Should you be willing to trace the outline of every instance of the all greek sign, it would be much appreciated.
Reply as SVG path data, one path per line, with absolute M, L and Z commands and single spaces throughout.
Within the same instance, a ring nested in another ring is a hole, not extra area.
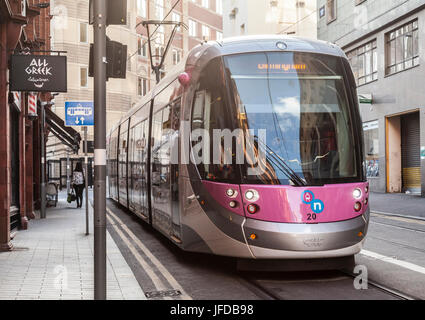
M 10 90 L 13 91 L 51 92 L 67 92 L 67 63 L 66 56 L 29 55 L 12 55 L 11 58 L 10 85 Z
M 65 126 L 94 126 L 94 106 L 93 102 L 87 102 L 65 101 Z

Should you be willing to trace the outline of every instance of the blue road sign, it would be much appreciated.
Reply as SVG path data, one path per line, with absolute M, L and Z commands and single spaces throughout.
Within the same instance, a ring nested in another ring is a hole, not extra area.
M 65 101 L 65 126 L 94 126 L 94 106 L 93 102 L 87 102 Z

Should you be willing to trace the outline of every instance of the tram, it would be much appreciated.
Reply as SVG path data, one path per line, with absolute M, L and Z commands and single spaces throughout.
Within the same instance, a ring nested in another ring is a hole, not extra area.
M 363 133 L 353 73 L 344 52 L 335 45 L 325 42 L 273 35 L 269 36 L 246 36 L 202 43 L 190 51 L 187 57 L 129 111 L 111 131 L 108 137 L 108 170 L 110 198 L 125 207 L 168 238 L 183 250 L 250 259 L 303 259 L 351 257 L 360 251 L 367 233 L 369 218 L 369 188 L 364 169 Z

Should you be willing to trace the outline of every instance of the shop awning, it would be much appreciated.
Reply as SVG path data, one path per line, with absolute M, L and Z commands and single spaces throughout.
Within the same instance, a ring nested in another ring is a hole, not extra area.
M 66 127 L 63 120 L 57 115 L 53 112 L 47 108 L 45 108 L 46 122 L 52 134 L 60 140 L 64 144 L 72 149 L 77 154 L 80 147 L 81 135 L 77 131 L 70 127 Z

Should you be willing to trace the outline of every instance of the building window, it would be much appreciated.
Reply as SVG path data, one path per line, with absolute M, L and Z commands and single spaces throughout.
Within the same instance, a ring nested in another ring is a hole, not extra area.
M 379 177 L 379 129 L 378 120 L 374 121 L 363 123 L 364 136 L 365 152 L 365 161 L 366 173 L 367 177 Z
M 21 15 L 25 17 L 26 17 L 26 2 L 28 1 L 24 0 L 21 0 Z
M 139 77 L 138 80 L 138 95 L 140 96 L 144 96 L 146 95 L 148 91 L 147 84 L 147 79 Z
M 162 0 L 155 0 L 155 4 L 156 16 L 158 20 L 163 20 L 164 18 L 164 1 Z
M 203 40 L 209 40 L 210 34 L 210 28 L 208 26 L 202 25 L 202 34 Z
M 222 0 L 216 0 L 216 13 L 217 13 L 221 15 L 223 14 L 223 9 Z
M 327 23 L 329 23 L 335 20 L 336 20 L 336 0 L 327 0 L 326 5 L 327 19 Z
M 131 56 L 132 55 L 128 54 L 127 59 L 127 71 L 131 72 L 131 61 L 132 63 L 131 59 Z
M 190 19 L 189 20 L 189 36 L 194 37 L 198 36 L 197 35 L 197 23 L 194 21 Z
M 156 63 L 159 63 L 161 60 L 164 54 L 165 50 L 163 46 L 160 46 L 156 45 L 155 47 L 155 51 L 154 58 Z
M 137 0 L 137 5 L 138 15 L 145 18 L 147 17 L 147 13 L 146 0 Z
M 386 75 L 392 74 L 418 65 L 419 63 L 418 31 L 418 21 L 416 20 L 396 29 L 390 32 L 385 35 L 386 43 Z
M 179 63 L 181 59 L 181 52 L 179 50 L 173 49 L 173 64 L 175 65 Z
M 84 88 L 87 88 L 88 86 L 88 68 L 86 67 L 81 67 L 80 70 L 80 86 Z
M 206 8 L 209 8 L 209 0 L 202 0 L 202 6 Z
M 180 14 L 173 12 L 172 15 L 172 21 L 177 22 L 181 22 L 181 18 Z M 181 27 L 179 27 L 181 26 L 177 27 L 177 31 L 181 31 Z
M 353 71 L 357 86 L 362 85 L 378 79 L 378 65 L 377 44 L 376 39 L 370 42 L 347 53 L 347 56 Z
M 138 55 L 143 57 L 147 57 L 147 42 L 145 41 L 140 37 L 138 39 Z
M 222 32 L 216 31 L 216 40 L 219 41 L 223 40 L 223 36 Z
M 323 18 L 325 15 L 325 6 L 321 6 L 323 7 L 320 7 L 319 12 L 319 18 Z
M 83 43 L 87 43 L 88 41 L 88 24 L 86 23 L 80 23 L 80 42 Z

